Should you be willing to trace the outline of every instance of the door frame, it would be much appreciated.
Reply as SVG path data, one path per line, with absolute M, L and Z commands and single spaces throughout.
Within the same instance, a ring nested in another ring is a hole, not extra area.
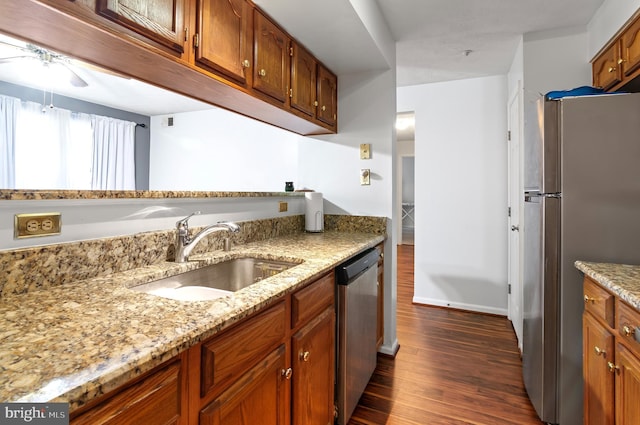
M 522 144 L 523 140 L 523 96 L 522 81 L 519 79 L 516 92 L 510 95 L 508 105 L 508 127 L 509 135 L 507 155 L 508 166 L 508 203 L 509 211 L 507 223 L 508 227 L 508 272 L 507 276 L 510 289 L 508 296 L 508 317 L 512 323 L 520 349 L 522 353 L 523 319 L 523 280 L 522 275 L 523 243 L 520 231 L 523 221 L 523 178 L 522 174 L 523 156 Z

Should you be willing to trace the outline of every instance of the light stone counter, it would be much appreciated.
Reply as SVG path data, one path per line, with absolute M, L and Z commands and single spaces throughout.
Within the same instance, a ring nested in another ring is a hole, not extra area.
M 576 261 L 575 267 L 600 284 L 628 303 L 636 309 L 640 311 L 640 265 L 629 265 L 606 263 L 599 263 Z
M 166 262 L 95 278 L 41 289 L 0 300 L 0 401 L 69 401 L 71 411 L 156 366 L 288 293 L 313 280 L 355 254 L 384 240 L 384 236 L 372 233 L 325 232 L 316 234 L 300 233 L 237 246 L 229 252 L 217 251 L 192 257 L 190 262 L 182 264 Z M 131 286 L 228 259 L 248 255 L 254 255 L 272 259 L 303 260 L 301 264 L 226 297 L 211 301 L 188 302 L 171 300 L 130 290 Z

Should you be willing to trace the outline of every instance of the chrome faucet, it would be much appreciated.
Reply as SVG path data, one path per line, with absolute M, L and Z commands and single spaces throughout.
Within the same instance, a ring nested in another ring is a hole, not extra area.
M 176 224 L 176 238 L 174 246 L 175 248 L 175 262 L 181 263 L 187 261 L 190 254 L 193 249 L 199 242 L 203 238 L 213 232 L 220 231 L 227 231 L 235 233 L 239 232 L 240 228 L 236 223 L 230 222 L 220 222 L 206 227 L 202 230 L 192 237 L 189 234 L 188 221 L 192 216 L 201 214 L 201 211 L 197 211 L 180 220 Z

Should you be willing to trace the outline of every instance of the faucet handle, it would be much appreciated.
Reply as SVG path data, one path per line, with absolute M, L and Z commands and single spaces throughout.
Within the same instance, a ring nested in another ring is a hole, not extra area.
M 188 221 L 192 216 L 201 214 L 201 211 L 196 211 L 182 219 L 177 222 L 176 223 L 176 227 L 179 229 L 183 228 L 188 229 Z

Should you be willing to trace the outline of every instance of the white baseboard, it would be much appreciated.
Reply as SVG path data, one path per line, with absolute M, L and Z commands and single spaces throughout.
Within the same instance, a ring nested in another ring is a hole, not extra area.
M 446 307 L 477 312 L 484 313 L 493 314 L 503 316 L 507 316 L 508 312 L 507 309 L 504 309 L 480 305 L 461 303 L 456 302 L 427 298 L 417 297 L 413 297 L 413 302 L 417 304 L 431 305 L 435 306 Z
M 399 348 L 399 343 L 397 339 L 395 339 L 391 345 L 385 345 L 383 344 L 377 351 L 381 353 L 392 357 L 395 357 Z

